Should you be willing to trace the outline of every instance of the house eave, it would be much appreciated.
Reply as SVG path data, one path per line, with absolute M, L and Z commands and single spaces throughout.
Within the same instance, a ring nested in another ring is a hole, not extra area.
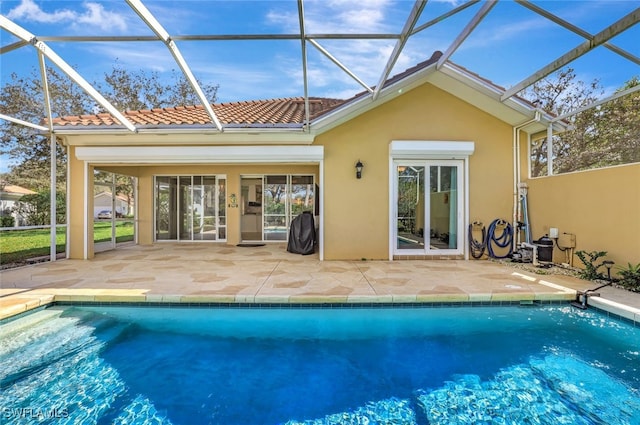
M 108 145 L 113 146 L 142 145 L 200 145 L 245 144 L 261 145 L 280 144 L 297 144 L 308 145 L 313 143 L 314 135 L 304 131 L 300 126 L 283 128 L 267 127 L 230 127 L 221 132 L 209 127 L 186 127 L 175 125 L 158 128 L 141 128 L 134 133 L 122 128 L 93 128 L 69 130 L 60 130 L 54 129 L 56 135 L 64 138 L 66 144 L 72 146 L 93 146 Z
M 440 88 L 462 99 L 480 109 L 513 126 L 519 126 L 522 122 L 534 119 L 538 111 L 540 118 L 521 129 L 530 134 L 546 130 L 549 125 L 553 125 L 554 131 L 566 131 L 568 127 L 564 122 L 554 122 L 555 116 L 537 108 L 519 97 L 514 96 L 502 101 L 501 97 L 505 91 L 485 81 L 462 68 L 446 62 L 436 74 L 432 75 L 431 82 Z
M 398 81 L 384 87 L 380 90 L 378 98 L 374 100 L 372 93 L 366 93 L 345 103 L 338 108 L 312 122 L 311 127 L 311 131 L 316 134 L 321 134 L 334 128 L 354 118 L 371 110 L 380 105 L 400 96 L 408 91 L 421 85 L 428 81 L 428 77 L 436 71 L 436 63 L 434 63 Z
M 311 131 L 317 134 L 323 133 L 356 117 L 425 83 L 429 83 L 465 101 L 512 126 L 518 126 L 520 123 L 534 119 L 539 111 L 539 120 L 521 128 L 529 134 L 547 130 L 548 125 L 553 125 L 554 131 L 565 131 L 567 127 L 566 123 L 554 122 L 554 116 L 538 109 L 519 98 L 515 97 L 500 101 L 504 91 L 490 84 L 459 67 L 446 63 L 440 69 L 436 69 L 436 64 L 429 65 L 419 71 L 383 88 L 377 100 L 373 101 L 371 95 L 365 94 L 347 103 L 312 123 Z

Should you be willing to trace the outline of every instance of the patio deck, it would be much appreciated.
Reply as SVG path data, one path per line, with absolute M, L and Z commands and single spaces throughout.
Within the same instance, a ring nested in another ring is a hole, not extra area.
M 317 255 L 304 256 L 288 253 L 284 244 L 269 244 L 258 247 L 249 247 L 196 243 L 185 244 L 160 243 L 149 246 L 133 245 L 98 254 L 91 260 L 63 260 L 1 271 L 0 276 L 0 320 L 57 301 L 86 302 L 186 303 L 398 303 L 518 302 L 573 300 L 577 291 L 593 288 L 596 284 L 564 275 L 538 275 L 490 261 L 441 260 L 437 261 L 319 261 Z M 590 297 L 590 304 L 640 323 L 640 295 L 613 288 L 602 288 L 600 297 Z

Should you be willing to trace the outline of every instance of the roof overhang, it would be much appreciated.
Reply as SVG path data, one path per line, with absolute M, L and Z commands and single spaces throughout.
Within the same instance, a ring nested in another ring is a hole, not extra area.
M 166 146 L 162 147 L 140 146 L 124 146 L 114 150 L 112 147 L 82 146 L 75 149 L 75 155 L 78 160 L 85 161 L 95 164 L 135 164 L 139 165 L 150 164 L 222 164 L 245 163 L 319 163 L 324 157 L 324 146 L 318 146 L 179 146 Z
M 375 101 L 369 93 L 360 96 L 328 114 L 324 115 L 312 123 L 312 131 L 319 135 L 358 116 L 423 84 L 429 83 L 476 107 L 481 110 L 514 127 L 520 127 L 521 123 L 532 121 L 520 129 L 530 134 L 544 131 L 552 124 L 555 131 L 565 131 L 568 127 L 562 122 L 554 121 L 554 116 L 537 109 L 525 101 L 516 97 L 511 97 L 502 102 L 501 97 L 504 91 L 475 75 L 447 62 L 438 69 L 436 62 L 396 82 L 385 87 L 380 91 L 380 95 Z
M 177 125 L 151 129 L 139 129 L 137 133 L 132 133 L 125 129 L 90 129 L 61 127 L 59 131 L 54 129 L 56 135 L 62 138 L 66 145 L 75 146 L 129 146 L 133 144 L 142 146 L 149 145 L 221 145 L 225 144 L 244 145 L 272 145 L 276 144 L 311 145 L 314 140 L 314 135 L 295 128 L 231 128 L 220 132 L 211 127 L 185 127 Z
M 448 62 L 443 65 L 437 73 L 430 74 L 429 82 L 489 114 L 505 122 L 514 127 L 519 126 L 523 122 L 532 120 L 534 121 L 520 129 L 530 134 L 546 130 L 549 125 L 553 125 L 554 129 L 558 131 L 565 131 L 568 127 L 561 122 L 554 122 L 555 116 L 534 107 L 524 100 L 514 96 L 503 101 L 501 100 L 504 90 L 488 83 L 478 76 Z M 539 117 L 536 121 L 536 112 L 539 112 Z
M 323 115 L 313 122 L 312 121 L 311 131 L 317 134 L 323 133 L 350 120 L 371 110 L 382 104 L 394 99 L 411 90 L 427 82 L 430 75 L 436 71 L 436 62 L 396 82 L 387 85 L 380 90 L 378 96 L 374 101 L 373 94 L 367 93 L 359 96 L 348 102 L 331 112 Z

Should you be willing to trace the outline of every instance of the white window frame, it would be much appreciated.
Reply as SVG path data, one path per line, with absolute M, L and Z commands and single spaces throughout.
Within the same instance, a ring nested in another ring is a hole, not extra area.
M 468 248 L 469 243 L 466 230 L 469 224 L 469 158 L 475 150 L 475 143 L 471 141 L 439 141 L 417 140 L 394 140 L 389 143 L 389 225 L 389 261 L 393 260 L 394 255 L 416 255 L 415 250 L 405 253 L 396 253 L 397 224 L 397 207 L 396 203 L 397 195 L 397 177 L 396 166 L 399 161 L 407 162 L 411 161 L 424 162 L 425 166 L 434 165 L 437 161 L 448 160 L 462 160 L 462 175 L 458 177 L 460 190 L 458 196 L 459 214 L 462 213 L 462 224 L 458 234 L 458 250 L 444 250 L 432 251 L 426 250 L 419 254 L 426 255 L 463 255 L 465 259 L 469 259 Z

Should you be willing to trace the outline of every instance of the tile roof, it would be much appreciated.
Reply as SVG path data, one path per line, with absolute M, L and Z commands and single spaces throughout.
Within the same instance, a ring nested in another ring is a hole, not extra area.
M 265 125 L 302 124 L 305 118 L 303 97 L 295 97 L 264 100 L 258 100 L 212 104 L 213 109 L 218 118 L 223 125 Z M 202 105 L 182 106 L 146 110 L 128 111 L 124 112 L 124 116 L 137 126 L 186 125 L 207 125 L 213 123 Z M 120 126 L 120 122 L 107 112 L 94 115 L 68 116 L 55 118 L 53 122 L 55 126 Z M 310 118 L 312 119 L 341 105 L 345 100 L 325 98 L 309 97 Z

